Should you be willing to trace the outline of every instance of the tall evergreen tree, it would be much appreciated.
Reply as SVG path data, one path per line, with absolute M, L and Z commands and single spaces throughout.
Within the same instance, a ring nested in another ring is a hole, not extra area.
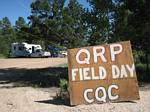
M 20 30 L 21 28 L 27 26 L 27 25 L 23 17 L 19 17 L 15 24 L 16 30 Z
M 16 20 L 14 28 L 15 28 L 16 36 L 18 42 L 21 42 L 28 41 L 28 40 L 30 36 L 29 27 L 26 23 L 23 17 L 19 17 L 18 20 Z
M 15 41 L 16 39 L 15 31 L 14 30 L 12 26 L 11 27 L 11 23 L 8 18 L 9 17 L 4 17 L 0 22 L 0 43 L 1 41 L 0 46 L 0 54 L 5 54 L 3 55 L 8 56 L 10 51 L 10 47 L 11 43 Z
M 145 62 L 143 63 L 146 63 L 147 67 L 147 75 L 149 72 L 149 67 L 150 51 L 150 45 L 149 47 L 150 39 L 150 18 L 149 20 L 150 16 L 149 14 L 150 12 L 150 1 L 148 0 L 132 0 L 132 2 L 128 0 L 127 3 L 126 3 L 129 9 L 132 13 L 132 14 L 129 20 L 129 26 L 134 30 L 129 30 L 129 34 L 135 34 L 131 36 L 130 37 L 130 38 L 133 44 L 137 51 L 138 50 L 142 50 L 144 52 L 145 56 L 144 59 L 145 57 Z
M 92 45 L 103 43 L 109 42 L 107 41 L 111 38 L 112 32 L 112 23 L 113 19 L 112 17 L 113 9 L 112 11 L 113 7 L 113 0 L 88 0 L 91 5 L 92 8 L 91 11 L 87 11 L 86 17 L 87 23 L 87 29 L 89 33 L 88 35 L 89 37 L 89 43 Z
M 39 39 L 41 39 L 45 42 L 45 46 L 47 46 L 49 44 L 56 44 L 62 46 L 62 45 L 70 48 L 72 47 L 76 47 L 83 43 L 83 41 L 81 41 L 84 36 L 83 31 L 83 24 L 82 17 L 83 9 L 81 5 L 76 1 L 78 0 L 70 0 L 69 4 L 65 8 L 64 3 L 65 5 L 65 0 L 54 0 L 56 1 L 50 0 L 37 0 L 31 4 L 32 14 L 29 18 L 30 20 L 30 24 L 31 28 L 30 30 L 33 35 L 36 35 L 40 37 Z
M 145 55 L 145 63 L 147 63 L 147 72 L 149 68 L 149 63 L 150 45 L 149 47 L 150 39 L 150 31 L 149 33 L 150 27 L 150 15 L 149 17 L 150 9 L 150 1 L 148 0 L 116 0 L 115 4 L 114 23 L 114 32 L 113 30 L 114 35 L 112 39 L 112 41 L 130 40 L 131 40 L 133 47 L 136 51 L 142 51 Z
M 28 17 L 30 19 L 30 23 L 31 29 L 30 28 L 31 33 L 37 37 L 39 37 L 34 39 L 40 39 L 44 41 L 45 42 L 45 46 L 46 46 L 51 42 L 55 42 L 59 41 L 59 36 L 57 30 L 57 29 L 59 25 L 58 20 L 56 20 L 60 18 L 59 13 L 60 15 L 61 8 L 62 8 L 64 3 L 61 1 L 60 4 L 59 1 L 61 0 L 55 0 L 56 1 L 50 0 L 37 0 L 31 4 L 32 15 Z M 59 5 L 57 4 L 59 3 Z
M 63 42 L 63 43 L 68 46 L 67 47 L 71 48 L 72 47 L 77 47 L 82 46 L 86 44 L 85 35 L 84 23 L 86 23 L 83 20 L 84 9 L 83 8 L 77 1 L 78 0 L 70 0 L 70 1 L 67 7 L 64 8 L 63 13 L 63 17 L 62 30 L 64 39 Z

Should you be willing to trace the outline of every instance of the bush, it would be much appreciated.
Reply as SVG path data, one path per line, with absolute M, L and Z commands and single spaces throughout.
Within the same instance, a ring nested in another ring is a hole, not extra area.
M 0 54 L 0 58 L 5 58 L 6 56 L 2 54 Z
M 62 92 L 64 92 L 68 91 L 68 81 L 65 79 L 60 79 L 60 81 L 59 85 Z

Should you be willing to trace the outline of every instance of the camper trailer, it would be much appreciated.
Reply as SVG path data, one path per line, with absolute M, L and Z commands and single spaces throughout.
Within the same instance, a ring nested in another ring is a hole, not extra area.
M 50 57 L 51 53 L 50 55 L 50 52 L 48 52 L 42 51 L 42 49 L 41 45 L 31 44 L 29 44 L 24 42 L 22 43 L 12 43 L 11 46 L 11 53 L 13 57 Z

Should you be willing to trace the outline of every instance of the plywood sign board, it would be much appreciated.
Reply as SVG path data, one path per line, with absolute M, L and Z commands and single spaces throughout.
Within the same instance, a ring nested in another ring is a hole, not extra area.
M 71 49 L 68 50 L 69 81 L 70 101 L 71 105 L 85 104 L 96 103 L 112 102 L 138 100 L 139 98 L 139 93 L 137 79 L 135 69 L 130 42 L 131 41 L 126 41 L 124 42 L 95 46 L 81 48 Z

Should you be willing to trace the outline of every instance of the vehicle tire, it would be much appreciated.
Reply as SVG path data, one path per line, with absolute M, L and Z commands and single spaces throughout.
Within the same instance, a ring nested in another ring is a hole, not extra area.
M 68 56 L 64 54 L 63 53 L 63 57 L 66 58 Z
M 42 58 L 42 54 L 39 54 L 39 57 Z

